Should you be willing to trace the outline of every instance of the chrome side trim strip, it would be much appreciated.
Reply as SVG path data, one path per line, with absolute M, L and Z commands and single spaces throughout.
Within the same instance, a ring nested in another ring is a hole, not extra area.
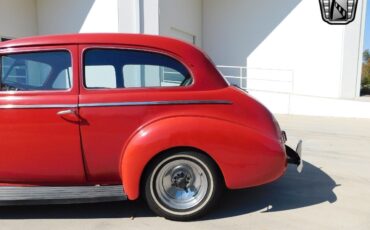
M 81 108 L 88 107 L 106 107 L 129 106 L 139 106 L 162 105 L 185 105 L 208 104 L 219 104 L 228 105 L 233 103 L 231 101 L 223 100 L 176 100 L 172 101 L 161 101 L 127 102 L 123 102 L 101 103 L 83 103 L 78 105 L 74 104 L 46 104 L 24 105 L 14 105 L 10 104 L 6 105 L 0 105 L 0 109 L 40 109 L 61 108 L 74 108 L 83 107 Z
M 8 186 L 0 187 L 0 205 L 13 205 L 20 204 L 18 205 L 29 204 L 50 204 L 83 203 L 100 202 L 122 200 L 128 199 L 124 193 L 122 185 L 116 185 L 114 186 L 70 186 L 66 187 L 60 186 L 53 187 L 49 186 L 39 186 L 17 187 L 12 187 Z
M 205 104 L 232 104 L 232 102 L 224 100 L 175 100 L 173 101 L 157 101 L 137 102 L 124 102 L 104 103 L 85 103 L 79 104 L 79 107 L 108 107 L 127 106 L 136 106 L 157 105 L 184 105 Z
M 7 105 L 0 105 L 0 109 L 40 109 L 57 108 L 77 108 L 77 105 L 75 104 L 44 104 L 26 105 L 15 105 L 9 104 Z

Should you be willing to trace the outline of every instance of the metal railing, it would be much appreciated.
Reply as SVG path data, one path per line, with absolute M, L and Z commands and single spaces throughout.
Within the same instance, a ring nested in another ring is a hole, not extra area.
M 160 79 L 162 83 L 178 85 L 180 85 L 183 79 L 182 80 L 183 76 L 179 72 L 171 69 L 170 68 L 160 67 Z
M 222 74 L 229 83 L 237 86 L 244 90 L 261 91 L 269 92 L 284 93 L 293 94 L 295 90 L 294 79 L 294 71 L 289 69 L 258 68 L 252 68 L 241 66 L 234 66 L 218 65 L 217 67 Z
M 232 66 L 218 65 L 217 67 L 219 70 L 223 75 L 225 79 L 229 81 L 230 84 L 235 85 L 244 90 L 246 90 L 248 89 L 247 80 L 247 68 L 242 66 Z

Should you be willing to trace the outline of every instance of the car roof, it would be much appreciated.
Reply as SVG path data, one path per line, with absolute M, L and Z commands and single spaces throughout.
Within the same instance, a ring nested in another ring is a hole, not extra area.
M 119 46 L 120 45 L 132 47 L 157 49 L 173 54 L 176 56 L 181 58 L 190 68 L 199 69 L 202 74 L 201 85 L 205 88 L 224 87 L 228 85 L 215 68 L 211 61 L 205 53 L 194 45 L 172 38 L 155 35 L 133 34 L 111 33 L 84 33 L 80 34 L 70 34 L 56 35 L 38 36 L 21 38 L 3 42 L 0 42 L 0 52 L 5 49 L 29 47 L 74 45 L 115 45 Z M 210 77 L 216 75 L 219 77 Z
M 187 57 L 196 57 L 209 59 L 207 56 L 202 50 L 191 44 L 172 38 L 155 35 L 133 34 L 111 33 L 84 33 L 82 34 L 64 34 L 56 35 L 38 36 L 21 38 L 2 42 L 0 42 L 0 50 L 10 48 L 35 47 L 45 46 L 82 45 L 94 44 L 95 45 L 122 45 L 141 48 L 152 48 L 160 50 L 164 50 L 168 52 L 184 58 Z
M 172 38 L 161 36 L 155 35 L 133 34 L 111 33 L 85 33 L 81 34 L 65 34 L 55 35 L 37 36 L 20 38 L 3 42 L 0 43 L 0 48 L 11 48 L 20 47 L 41 46 L 65 45 L 82 44 L 109 44 L 122 45 L 145 46 L 161 48 L 165 48 L 169 47 L 176 45 L 185 48 L 195 49 L 201 52 L 201 51 L 191 44 Z

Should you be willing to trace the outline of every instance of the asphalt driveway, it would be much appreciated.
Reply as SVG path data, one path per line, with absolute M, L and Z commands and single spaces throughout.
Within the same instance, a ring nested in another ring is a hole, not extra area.
M 224 229 L 352 229 L 370 229 L 370 119 L 355 119 L 321 118 L 293 116 L 278 116 L 281 126 L 288 132 L 288 144 L 295 145 L 301 137 L 304 141 L 304 153 L 305 167 L 302 174 L 298 174 L 294 167 L 289 167 L 285 176 L 273 183 L 264 186 L 243 190 L 226 192 L 217 208 L 207 217 L 199 221 L 183 223 L 170 221 L 154 216 L 142 202 L 122 202 L 95 204 L 12 207 L 0 207 L 0 229 L 67 229 L 137 229 L 141 230 L 168 229 L 184 230 L 193 229 L 211 230 Z

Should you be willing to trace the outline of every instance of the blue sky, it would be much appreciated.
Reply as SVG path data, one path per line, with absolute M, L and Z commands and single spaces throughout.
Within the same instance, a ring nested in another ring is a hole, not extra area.
M 370 0 L 368 0 L 367 8 L 366 19 L 365 35 L 364 48 L 365 49 L 370 49 Z

